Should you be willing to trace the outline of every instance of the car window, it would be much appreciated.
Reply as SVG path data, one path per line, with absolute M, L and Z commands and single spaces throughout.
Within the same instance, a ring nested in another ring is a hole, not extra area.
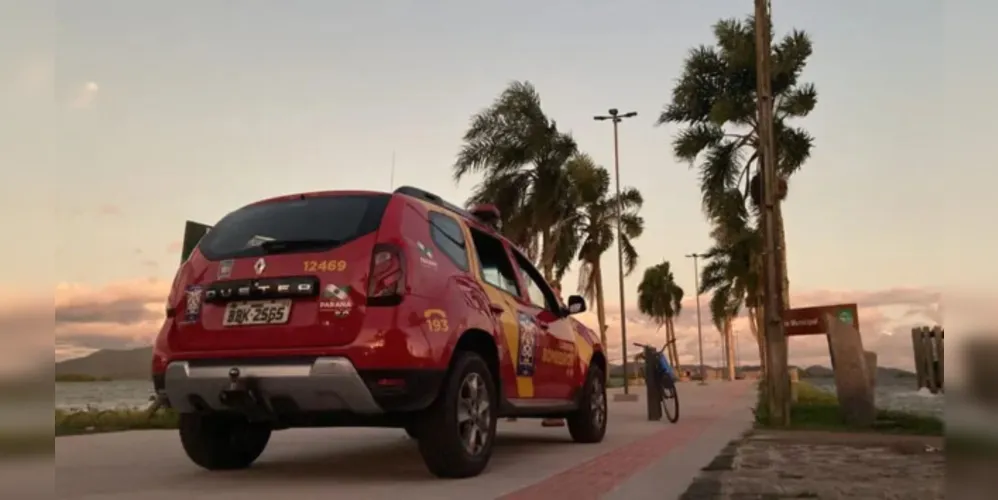
M 367 195 L 339 195 L 297 198 L 251 205 L 239 209 L 225 216 L 203 237 L 197 247 L 206 259 L 212 260 L 263 255 L 264 251 L 260 246 L 261 242 L 304 240 L 331 242 L 329 247 L 344 243 L 375 231 L 379 225 L 390 198 L 387 194 Z M 303 247 L 301 251 L 318 251 L 320 247 Z
M 557 300 L 541 275 L 531 263 L 523 256 L 518 252 L 513 252 L 519 268 L 521 276 L 527 289 L 529 299 L 532 304 L 539 308 L 557 312 L 559 308 Z
M 482 277 L 484 281 L 495 287 L 505 291 L 519 298 L 520 294 L 514 269 L 508 257 L 505 247 L 500 240 L 481 231 L 472 228 L 471 232 L 476 254 L 480 263 Z
M 453 218 L 438 212 L 429 212 L 429 219 L 431 238 L 439 250 L 445 255 L 459 268 L 466 271 L 468 270 L 468 259 L 464 234 L 458 222 Z

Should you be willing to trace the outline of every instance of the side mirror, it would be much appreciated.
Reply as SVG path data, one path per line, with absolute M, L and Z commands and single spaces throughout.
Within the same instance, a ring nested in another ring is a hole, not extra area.
M 585 299 L 581 296 L 577 295 L 573 295 L 568 298 L 568 305 L 567 309 L 569 314 L 576 314 L 584 312 L 587 310 L 586 303 Z

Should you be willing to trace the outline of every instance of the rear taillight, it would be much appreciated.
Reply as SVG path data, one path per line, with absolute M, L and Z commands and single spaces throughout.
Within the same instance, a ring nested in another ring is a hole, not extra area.
M 397 305 L 401 302 L 405 285 L 405 270 L 401 250 L 393 245 L 379 244 L 373 249 L 367 294 L 367 304 L 373 306 Z

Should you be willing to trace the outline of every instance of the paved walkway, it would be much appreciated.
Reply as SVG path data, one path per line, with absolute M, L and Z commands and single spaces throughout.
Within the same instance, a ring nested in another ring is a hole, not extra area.
M 945 467 L 943 438 L 914 436 L 810 431 L 756 431 L 749 436 L 728 446 L 701 474 L 681 500 L 708 500 L 786 498 L 852 499 L 921 499 L 932 500 L 944 498 Z
M 677 499 L 697 474 L 726 444 L 749 428 L 754 394 L 752 381 L 714 382 L 704 387 L 692 383 L 680 384 L 681 414 L 679 424 L 646 421 L 643 403 L 611 403 L 609 429 L 604 443 L 592 445 L 573 444 L 565 428 L 542 428 L 538 420 L 500 421 L 498 440 L 490 466 L 480 477 L 463 480 L 440 480 L 428 475 L 413 442 L 396 429 L 300 429 L 277 432 L 263 455 L 250 470 L 212 474 L 191 464 L 183 454 L 175 431 L 140 431 L 90 436 L 56 438 L 56 491 L 58 499 L 152 499 L 199 498 L 248 500 L 268 498 L 287 500 L 302 498 L 398 498 L 401 491 L 409 499 L 467 498 L 540 499 Z

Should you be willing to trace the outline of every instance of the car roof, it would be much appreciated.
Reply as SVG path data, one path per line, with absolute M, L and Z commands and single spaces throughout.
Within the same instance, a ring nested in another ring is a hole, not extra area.
M 410 186 L 403 186 L 395 190 L 395 194 L 400 194 L 412 197 L 431 204 L 447 211 L 462 219 L 468 224 L 476 228 L 489 234 L 507 241 L 509 240 L 486 223 L 485 225 L 476 215 L 465 209 L 457 206 L 445 200 L 439 196 L 424 190 Z
M 332 196 L 359 195 L 402 195 L 414 198 L 431 204 L 463 220 L 470 226 L 507 242 L 523 254 L 522 250 L 500 233 L 469 211 L 445 200 L 441 197 L 426 190 L 406 185 L 396 189 L 391 193 L 369 190 L 328 190 L 287 194 L 269 198 L 250 203 L 248 206 L 305 198 Z

